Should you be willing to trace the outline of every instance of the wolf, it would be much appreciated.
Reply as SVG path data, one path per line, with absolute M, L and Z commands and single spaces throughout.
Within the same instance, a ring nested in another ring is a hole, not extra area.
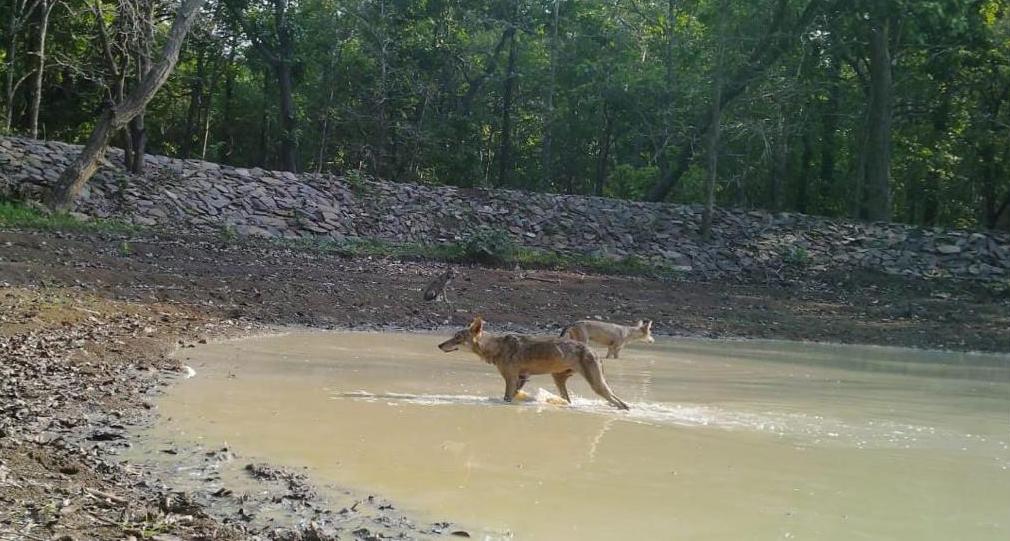
M 625 410 L 629 409 L 628 405 L 613 393 L 604 378 L 601 362 L 587 345 L 560 337 L 533 337 L 516 335 L 492 336 L 483 332 L 484 321 L 478 316 L 465 328 L 458 331 L 449 339 L 438 345 L 439 349 L 447 353 L 463 348 L 470 350 L 486 362 L 495 366 L 505 380 L 506 387 L 504 397 L 510 403 L 531 375 L 551 374 L 561 397 L 567 402 L 571 402 L 566 385 L 568 378 L 577 373 L 584 377 L 595 392 L 616 407 Z
M 642 340 L 648 343 L 653 343 L 654 339 L 651 334 L 652 320 L 638 321 L 633 327 L 598 321 L 583 320 L 570 325 L 562 330 L 561 337 L 568 338 L 588 345 L 590 341 L 608 347 L 607 358 L 618 359 L 620 350 L 627 344 L 636 340 Z

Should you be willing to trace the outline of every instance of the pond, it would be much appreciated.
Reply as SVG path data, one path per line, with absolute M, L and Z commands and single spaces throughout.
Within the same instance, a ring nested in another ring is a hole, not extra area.
M 448 334 L 297 332 L 200 346 L 180 353 L 198 375 L 173 386 L 159 404 L 163 420 L 151 438 L 180 445 L 223 445 L 268 462 L 306 468 L 317 481 L 382 494 L 416 517 L 454 520 L 491 539 L 841 539 L 1010 539 L 1010 357 L 766 341 L 720 341 L 669 339 L 627 347 L 619 359 L 604 362 L 608 382 L 632 409 L 623 413 L 603 403 L 578 376 L 570 380 L 574 404 L 556 405 L 550 376 L 534 377 L 526 387 L 529 398 L 511 406 L 502 402 L 503 383 L 495 369 L 468 352 L 443 353 L 435 347 Z

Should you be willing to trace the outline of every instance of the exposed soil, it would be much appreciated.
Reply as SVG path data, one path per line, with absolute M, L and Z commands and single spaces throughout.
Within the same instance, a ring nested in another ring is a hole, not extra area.
M 678 280 L 590 275 L 568 272 L 464 268 L 449 290 L 454 326 L 480 312 L 493 328 L 553 332 L 575 319 L 598 316 L 612 321 L 651 319 L 658 334 L 718 337 L 755 337 L 987 351 L 1010 351 L 1010 296 L 973 282 L 911 279 L 868 273 L 808 274 L 799 269 L 756 282 Z M 311 251 L 286 249 L 270 243 L 238 243 L 187 237 L 94 235 L 0 231 L 0 280 L 16 286 L 45 285 L 112 299 L 145 303 L 158 302 L 186 306 L 209 316 L 274 324 L 297 324 L 328 327 L 369 327 L 434 328 L 446 325 L 447 306 L 423 302 L 421 291 L 441 268 L 437 264 L 348 257 Z
M 147 233 L 132 236 L 0 231 L 0 539 L 189 538 L 237 539 L 255 537 L 281 539 L 424 537 L 452 532 L 450 524 L 416 525 L 381 503 L 362 502 L 375 507 L 372 526 L 325 507 L 299 477 L 256 466 L 249 472 L 263 471 L 265 501 L 243 500 L 232 515 L 209 511 L 199 497 L 178 493 L 143 468 L 123 465 L 115 455 L 128 444 L 129 427 L 152 422 L 155 396 L 182 372 L 169 353 L 192 342 L 253 332 L 265 325 L 294 324 L 326 327 L 431 329 L 464 323 L 472 314 L 483 314 L 493 330 L 520 330 L 556 333 L 563 324 L 588 316 L 617 321 L 653 318 L 656 333 L 717 337 L 757 337 L 1010 352 L 1010 300 L 1005 294 L 968 282 L 938 282 L 869 275 L 807 275 L 800 269 L 760 282 L 707 282 L 590 275 L 568 272 L 464 268 L 448 290 L 452 306 L 421 301 L 421 291 L 442 266 L 429 263 L 356 258 L 286 248 L 265 242 L 241 243 Z M 241 515 L 267 500 L 291 502 L 288 525 L 257 522 Z

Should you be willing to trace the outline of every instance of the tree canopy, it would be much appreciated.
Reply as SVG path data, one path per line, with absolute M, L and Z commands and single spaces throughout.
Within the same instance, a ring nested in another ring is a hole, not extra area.
M 705 202 L 711 189 L 716 205 L 976 228 L 1010 227 L 1010 2 L 1003 0 L 492 0 L 215 0 L 207 3 L 184 45 L 175 72 L 133 126 L 121 130 L 114 143 L 128 149 L 249 166 L 317 172 L 360 170 L 389 180 L 551 191 L 650 200 Z M 5 33 L 2 54 L 5 123 L 9 132 L 83 143 L 105 110 L 124 98 L 150 68 L 150 54 L 165 40 L 178 4 L 164 0 L 15 0 L 0 7 Z

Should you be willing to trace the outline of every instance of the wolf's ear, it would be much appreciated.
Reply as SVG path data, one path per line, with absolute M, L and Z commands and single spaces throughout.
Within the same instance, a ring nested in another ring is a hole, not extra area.
M 644 323 L 643 320 L 638 320 L 635 326 L 639 328 L 640 328 L 644 327 Z
M 644 322 L 644 326 L 647 330 L 651 330 L 652 324 L 653 323 L 652 320 L 645 320 Z
M 482 318 L 478 315 L 473 320 L 470 324 L 469 327 L 470 332 L 475 335 L 479 335 L 482 332 L 483 322 Z

